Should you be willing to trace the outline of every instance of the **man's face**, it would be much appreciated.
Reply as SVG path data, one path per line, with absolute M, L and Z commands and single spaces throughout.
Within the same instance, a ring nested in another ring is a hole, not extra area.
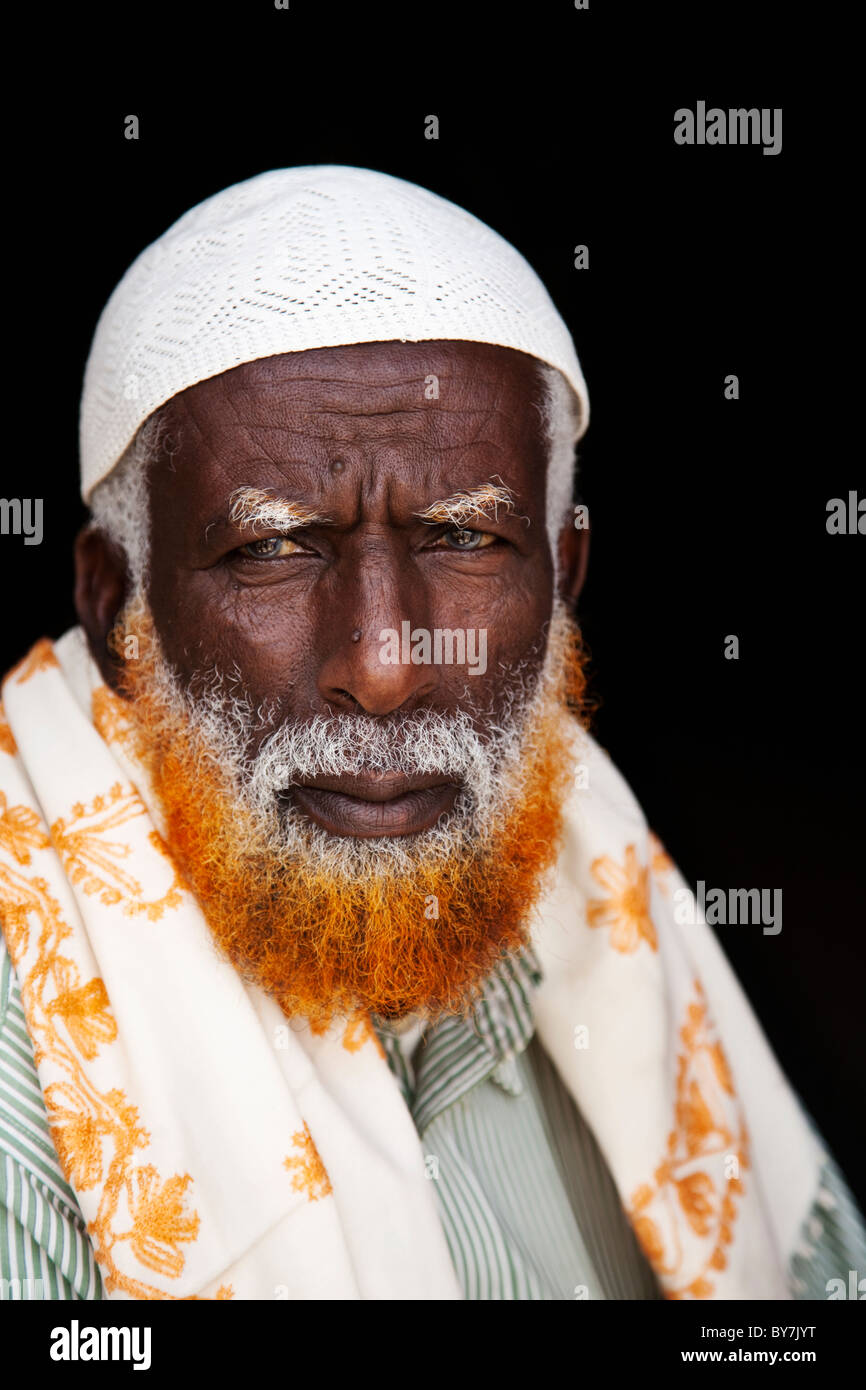
M 253 707 L 277 711 L 281 722 L 339 715 L 391 716 L 419 711 L 499 710 L 515 670 L 531 675 L 541 664 L 552 606 L 552 560 L 545 520 L 546 447 L 538 411 L 539 387 L 534 359 L 512 350 L 473 342 L 367 344 L 287 354 L 246 364 L 180 393 L 165 410 L 173 452 L 163 454 L 150 470 L 151 548 L 150 606 L 165 655 L 185 684 L 214 669 L 235 674 Z M 324 831 L 343 836 L 409 835 L 428 829 L 454 804 L 454 782 L 392 771 L 384 774 L 317 776 L 290 791 L 296 807 Z M 383 631 L 402 633 L 470 631 L 475 654 L 485 633 L 486 665 L 389 661 Z M 509 489 L 515 502 L 455 525 L 436 505 L 493 486 Z M 250 499 L 259 493 L 295 508 L 302 523 L 287 528 L 258 522 Z M 250 731 L 251 754 L 266 734 Z
M 545 500 L 546 452 L 535 363 L 518 352 L 475 344 L 370 344 L 302 353 L 252 363 L 181 393 L 165 411 L 169 439 L 149 472 L 151 576 L 148 593 L 130 595 L 119 626 L 140 635 L 118 678 L 137 748 L 163 812 L 165 835 L 218 945 L 243 974 L 277 999 L 286 1012 L 320 1022 L 361 1009 L 392 1017 L 420 1007 L 430 1012 L 464 1007 L 502 955 L 526 945 L 532 909 L 557 852 L 574 747 L 564 705 L 581 701 L 583 668 L 572 624 L 554 600 Z M 100 589 L 86 545 L 80 554 L 82 608 L 109 610 L 110 584 Z M 403 660 L 403 631 L 422 640 L 420 661 Z M 465 638 L 455 651 L 443 634 Z

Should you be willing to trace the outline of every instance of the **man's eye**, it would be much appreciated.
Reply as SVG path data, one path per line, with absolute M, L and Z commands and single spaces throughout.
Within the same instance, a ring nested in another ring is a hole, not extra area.
M 444 548 L 460 551 L 470 551 L 488 547 L 496 542 L 498 538 L 491 534 L 473 530 L 454 528 L 444 533 L 432 548 L 441 548 L 444 542 Z
M 303 548 L 287 537 L 273 537 L 254 541 L 239 547 L 238 553 L 249 558 L 268 560 L 302 552 Z

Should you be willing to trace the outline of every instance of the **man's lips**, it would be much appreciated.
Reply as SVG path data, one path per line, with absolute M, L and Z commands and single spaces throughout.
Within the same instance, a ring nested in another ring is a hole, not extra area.
M 432 827 L 443 813 L 451 809 L 458 791 L 457 785 L 445 779 L 442 774 L 413 777 L 398 773 L 384 773 L 359 776 L 320 777 L 302 785 L 295 785 L 286 793 L 301 811 L 321 827 L 334 834 L 364 838 L 380 836 L 416 834 Z

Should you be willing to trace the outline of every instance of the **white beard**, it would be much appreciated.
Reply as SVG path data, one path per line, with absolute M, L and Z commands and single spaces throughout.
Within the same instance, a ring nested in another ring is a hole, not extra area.
M 213 670 L 206 679 L 193 678 L 194 695 L 182 688 L 157 642 L 155 672 L 160 695 L 199 732 L 208 754 L 230 778 L 238 806 L 253 817 L 257 831 L 272 852 L 285 856 L 287 864 L 302 861 L 346 882 L 387 874 L 409 875 L 420 863 L 445 862 L 479 850 L 503 824 L 524 784 L 531 751 L 556 690 L 566 636 L 564 607 L 556 604 L 542 668 L 533 678 L 524 669 L 514 672 L 498 698 L 498 712 L 465 704 L 453 714 L 423 708 L 411 714 L 382 717 L 339 715 L 283 722 L 265 737 L 255 755 L 248 752 L 250 736 L 275 724 L 275 709 L 254 707 L 238 679 Z M 429 829 L 410 836 L 353 837 L 330 834 L 277 794 L 319 776 L 355 775 L 392 771 L 413 775 L 439 774 L 460 785 L 454 806 Z

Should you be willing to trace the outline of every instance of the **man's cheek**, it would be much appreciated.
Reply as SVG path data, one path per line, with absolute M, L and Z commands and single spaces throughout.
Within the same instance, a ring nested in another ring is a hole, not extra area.
M 242 607 L 229 599 L 195 616 L 194 625 L 198 633 L 196 644 L 201 666 L 207 660 L 225 674 L 236 677 L 254 700 L 285 700 L 290 691 L 303 689 L 306 680 L 315 666 L 317 639 L 314 625 L 307 621 L 302 608 L 289 615 L 270 612 L 263 603 L 257 606 L 245 601 Z

